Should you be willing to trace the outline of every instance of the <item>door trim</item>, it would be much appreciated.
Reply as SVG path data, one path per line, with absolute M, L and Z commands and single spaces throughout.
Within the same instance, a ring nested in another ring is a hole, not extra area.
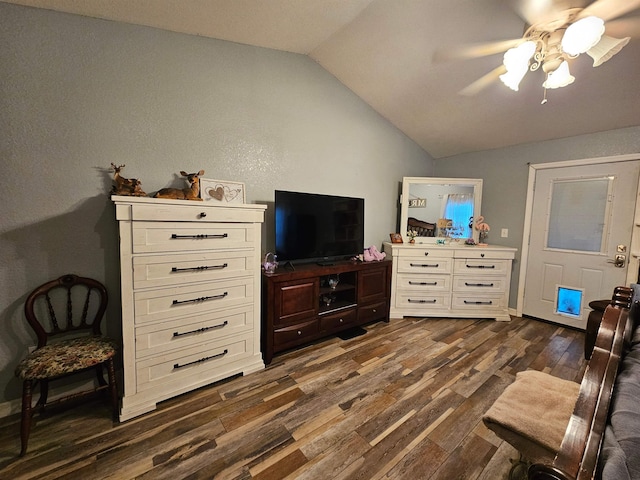
M 640 160 L 640 153 L 622 155 L 543 163 L 529 165 L 528 181 L 522 244 L 517 297 L 516 315 L 522 317 L 523 311 L 525 287 L 531 229 L 531 223 L 533 208 L 533 198 L 536 175 L 539 170 L 577 166 L 584 166 L 605 163 L 623 162 Z M 627 270 L 626 284 L 637 283 L 640 264 L 640 197 L 637 193 L 634 218 Z M 640 180 L 637 191 L 640 192 Z

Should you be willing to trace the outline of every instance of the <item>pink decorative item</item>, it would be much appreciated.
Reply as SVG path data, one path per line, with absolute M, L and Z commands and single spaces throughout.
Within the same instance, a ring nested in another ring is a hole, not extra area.
M 490 230 L 490 228 L 488 224 L 484 222 L 484 216 L 478 216 L 475 222 L 475 229 L 479 231 L 479 241 L 478 246 L 487 246 L 486 239 L 487 235 Z
M 368 262 L 373 261 L 379 261 L 383 260 L 386 256 L 386 252 L 379 252 L 376 246 L 372 244 L 372 246 L 364 250 L 364 260 Z

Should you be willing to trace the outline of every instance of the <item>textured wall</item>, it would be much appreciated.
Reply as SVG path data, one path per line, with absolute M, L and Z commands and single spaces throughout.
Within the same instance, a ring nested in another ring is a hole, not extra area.
M 588 135 L 543 142 L 450 157 L 436 161 L 435 175 L 445 177 L 455 177 L 466 176 L 476 178 L 483 178 L 482 212 L 491 228 L 489 242 L 518 248 L 512 276 L 509 307 L 516 307 L 521 248 L 522 247 L 529 164 L 544 163 L 620 155 L 640 152 L 640 126 Z M 501 228 L 507 228 L 509 232 L 508 238 L 500 238 Z
M 396 227 L 398 193 L 402 176 L 432 175 L 433 159 L 308 57 L 163 31 L 0 3 L 0 154 L 2 169 L 0 245 L 0 386 L 0 416 L 9 406 L 1 402 L 19 398 L 20 384 L 13 376 L 14 366 L 34 340 L 23 319 L 22 304 L 29 290 L 68 271 L 90 276 L 106 282 L 112 301 L 108 314 L 109 334 L 119 335 L 119 287 L 116 225 L 113 206 L 107 195 L 111 185 L 110 163 L 126 164 L 123 176 L 141 178 L 143 189 L 149 193 L 166 186 L 183 186 L 177 172 L 204 169 L 206 178 L 246 182 L 247 202 L 272 204 L 275 188 L 365 197 L 366 244 L 381 244 Z M 273 213 L 269 209 L 265 229 L 264 252 L 273 247 Z

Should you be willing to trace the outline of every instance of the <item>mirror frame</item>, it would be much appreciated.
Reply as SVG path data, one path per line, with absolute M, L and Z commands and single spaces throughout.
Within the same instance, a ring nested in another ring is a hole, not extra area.
M 476 178 L 455 178 L 433 177 L 403 177 L 401 200 L 401 205 L 400 232 L 403 238 L 406 236 L 409 213 L 409 198 L 410 186 L 415 184 L 428 185 L 437 185 L 444 186 L 449 185 L 473 187 L 474 203 L 474 219 L 481 215 L 481 208 L 483 180 Z M 436 243 L 436 237 L 416 237 L 416 242 L 421 243 Z M 473 232 L 473 239 L 477 244 L 479 233 L 474 227 Z

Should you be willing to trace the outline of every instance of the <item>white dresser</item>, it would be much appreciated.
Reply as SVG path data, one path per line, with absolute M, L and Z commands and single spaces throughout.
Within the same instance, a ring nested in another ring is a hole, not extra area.
M 120 417 L 123 421 L 155 409 L 158 402 L 239 373 L 247 374 L 264 368 L 260 347 L 261 228 L 266 205 L 214 205 L 204 202 L 121 196 L 113 196 L 119 228 L 120 244 L 124 386 Z
M 400 244 L 384 243 L 384 250 L 393 260 L 390 315 L 391 319 L 406 316 L 482 318 L 492 318 L 503 321 L 510 321 L 508 306 L 512 261 L 516 252 L 515 248 L 495 246 L 469 246 L 455 243 L 446 245 L 430 244 Z

